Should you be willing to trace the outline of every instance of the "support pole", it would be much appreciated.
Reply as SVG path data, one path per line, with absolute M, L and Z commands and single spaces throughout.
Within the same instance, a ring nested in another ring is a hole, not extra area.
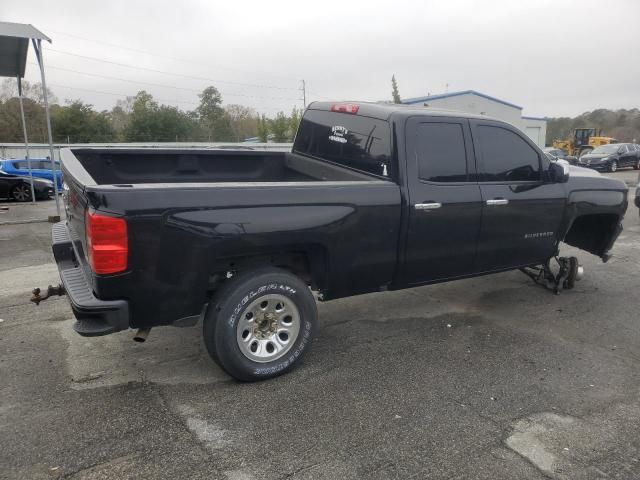
M 23 102 L 23 94 L 22 90 L 21 77 L 17 76 L 18 93 L 19 97 L 19 101 L 21 116 L 25 146 L 25 150 L 28 170 L 29 170 L 30 183 L 31 195 L 31 203 L 35 204 L 36 202 L 34 184 L 30 158 L 28 137 L 27 133 L 25 116 Z
M 303 102 L 303 109 L 306 109 L 307 102 L 306 101 L 306 84 L 304 79 L 300 82 L 302 82 L 302 86 Z
M 32 39 L 33 44 L 39 64 L 40 69 L 43 94 L 43 103 L 44 101 L 46 120 L 49 144 L 50 156 L 52 167 L 54 188 L 57 216 L 57 221 L 60 221 L 60 209 L 55 162 L 54 150 L 53 146 L 50 113 L 49 108 L 47 91 L 42 51 L 42 43 L 40 39 Z

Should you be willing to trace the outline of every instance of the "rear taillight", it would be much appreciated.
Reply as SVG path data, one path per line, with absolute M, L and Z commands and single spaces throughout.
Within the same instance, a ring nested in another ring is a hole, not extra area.
M 122 272 L 127 269 L 128 253 L 127 225 L 124 219 L 120 218 L 107 216 L 94 212 L 88 211 L 86 215 L 86 223 L 85 223 L 88 259 L 90 266 L 94 273 L 99 274 L 110 274 Z
M 354 114 L 357 114 L 359 107 L 358 105 L 349 103 L 345 103 L 347 104 L 333 104 L 331 107 L 331 111 L 334 112 Z

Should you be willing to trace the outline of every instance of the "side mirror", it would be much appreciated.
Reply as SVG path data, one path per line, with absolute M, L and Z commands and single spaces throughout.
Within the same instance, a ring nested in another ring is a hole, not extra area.
M 568 182 L 569 178 L 570 171 L 569 167 L 569 163 L 564 160 L 558 160 L 558 161 L 550 163 L 549 168 L 549 176 L 551 181 L 555 183 L 564 183 Z

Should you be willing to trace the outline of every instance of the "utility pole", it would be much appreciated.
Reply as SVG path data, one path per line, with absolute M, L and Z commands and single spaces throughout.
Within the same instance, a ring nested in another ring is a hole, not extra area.
M 301 89 L 303 97 L 303 109 L 306 108 L 306 84 L 304 79 L 302 79 L 301 82 Z

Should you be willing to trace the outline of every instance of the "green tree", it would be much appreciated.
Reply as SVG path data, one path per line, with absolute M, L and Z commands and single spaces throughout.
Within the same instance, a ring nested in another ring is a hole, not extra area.
M 278 143 L 285 143 L 288 139 L 288 134 L 290 127 L 290 119 L 281 111 L 277 113 L 275 118 L 270 121 L 270 129 L 274 136 L 274 141 Z
M 128 122 L 123 132 L 125 140 L 130 142 L 139 141 L 148 141 L 169 142 L 190 140 L 196 127 L 196 121 L 188 114 L 175 107 L 163 105 L 161 106 L 153 99 L 152 95 L 144 91 L 140 91 L 133 99 L 131 111 Z
M 144 91 L 139 91 L 133 99 L 129 121 L 123 132 L 125 141 L 132 142 L 139 141 L 156 141 L 155 134 L 157 130 L 157 125 L 155 115 L 158 109 L 158 104 L 153 99 L 152 95 Z
M 110 119 L 115 135 L 117 141 L 124 141 L 124 132 L 129 122 L 130 116 L 131 115 L 133 102 L 135 97 L 126 97 L 126 100 L 118 100 L 115 105 L 109 113 Z
M 66 106 L 55 105 L 51 106 L 52 128 L 54 135 L 54 141 L 59 142 L 65 142 L 69 141 L 75 143 L 102 142 L 111 141 L 115 141 L 115 131 L 112 125 L 111 120 L 107 112 L 96 112 L 91 104 L 86 104 L 79 100 L 73 100 Z
M 20 142 L 24 141 L 17 88 L 17 82 L 13 79 L 5 79 L 0 86 L 0 141 L 9 142 Z M 45 113 L 43 105 L 41 85 L 23 81 L 23 88 L 25 117 L 28 137 L 31 142 L 47 142 L 47 135 Z M 52 105 L 57 102 L 55 95 L 48 89 L 49 100 Z
M 234 141 L 234 136 L 229 117 L 225 114 L 225 110 L 222 106 L 222 97 L 218 90 L 213 86 L 209 86 L 199 95 L 200 103 L 195 112 L 201 126 L 208 137 L 208 141 Z
M 289 141 L 293 141 L 300 123 L 302 114 L 302 111 L 295 106 L 292 111 L 291 116 L 289 120 Z
M 232 104 L 225 107 L 225 115 L 227 116 L 231 130 L 233 134 L 233 140 L 239 142 L 247 138 L 257 136 L 258 118 L 252 109 L 241 105 Z
M 402 103 L 396 79 L 395 80 L 395 75 L 392 75 L 392 81 L 391 79 L 392 87 L 392 95 L 393 103 L 398 104 Z
M 269 123 L 265 115 L 263 114 L 258 118 L 257 135 L 261 143 L 267 143 L 269 134 Z

